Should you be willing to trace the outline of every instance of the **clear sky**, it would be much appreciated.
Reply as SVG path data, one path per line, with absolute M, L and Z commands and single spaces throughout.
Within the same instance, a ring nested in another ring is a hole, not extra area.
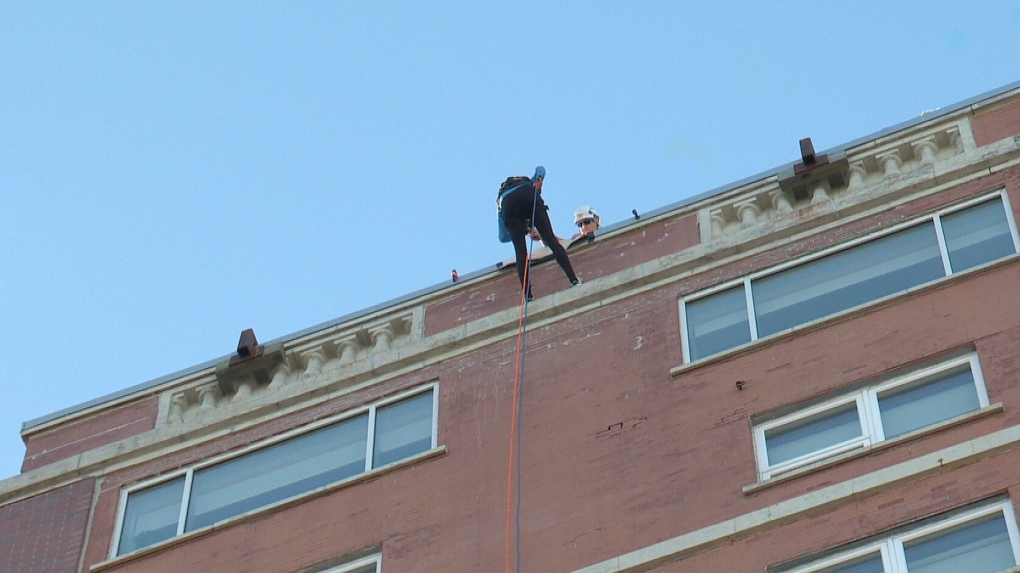
M 540 163 L 548 169 L 544 193 L 558 234 L 570 236 L 573 209 L 591 203 L 610 224 L 796 160 L 799 138 L 812 137 L 818 152 L 1019 80 L 1020 3 L 1013 1 L 695 2 L 448 2 L 12 2 L 0 0 L 0 449 L 0 479 L 18 473 L 23 453 L 21 423 L 233 352 L 241 329 L 252 327 L 265 342 L 444 281 L 454 267 L 464 274 L 512 257 L 512 249 L 496 240 L 493 195 L 506 175 L 529 174 Z

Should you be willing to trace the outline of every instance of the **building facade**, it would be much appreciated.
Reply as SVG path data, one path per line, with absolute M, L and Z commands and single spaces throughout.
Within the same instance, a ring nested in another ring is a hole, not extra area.
M 216 571 L 220 573 L 608 572 L 905 573 L 1020 571 L 1020 538 L 1015 507 L 1020 494 L 1020 83 L 818 154 L 805 147 L 800 161 L 603 229 L 594 241 L 572 246 L 571 257 L 585 284 L 569 289 L 555 264 L 539 263 L 532 271 L 545 294 L 529 304 L 526 336 L 520 337 L 520 289 L 512 269 L 488 269 L 265 344 L 243 337 L 236 353 L 25 424 L 23 473 L 0 482 L 0 571 L 16 573 Z M 524 346 L 521 385 L 516 386 L 519 342 Z

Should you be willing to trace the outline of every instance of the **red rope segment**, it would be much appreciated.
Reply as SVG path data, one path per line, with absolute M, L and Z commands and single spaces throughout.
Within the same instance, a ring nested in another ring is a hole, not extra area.
M 506 573 L 511 573 L 511 533 L 513 490 L 513 476 L 516 429 L 518 413 L 518 397 L 521 380 L 522 346 L 524 321 L 526 312 L 530 264 L 530 253 L 524 269 L 524 279 L 521 291 L 520 314 L 517 339 L 515 366 L 515 376 L 513 394 L 508 467 L 506 536 Z

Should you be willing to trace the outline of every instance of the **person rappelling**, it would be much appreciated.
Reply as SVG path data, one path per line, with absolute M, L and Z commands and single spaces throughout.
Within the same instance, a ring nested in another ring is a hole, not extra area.
M 500 186 L 496 201 L 500 226 L 500 242 L 512 242 L 515 252 L 517 273 L 527 300 L 533 300 L 530 277 L 525 285 L 526 275 L 525 269 L 528 262 L 526 239 L 531 229 L 537 230 L 543 242 L 551 251 L 572 285 L 577 285 L 582 282 L 575 274 L 566 251 L 557 239 L 548 214 L 548 207 L 543 200 L 541 193 L 545 175 L 545 167 L 537 166 L 533 177 L 529 178 L 525 176 L 509 177 Z

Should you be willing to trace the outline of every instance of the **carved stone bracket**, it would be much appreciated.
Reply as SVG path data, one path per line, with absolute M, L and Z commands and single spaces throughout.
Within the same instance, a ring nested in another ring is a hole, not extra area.
M 221 394 L 219 385 L 215 383 L 207 383 L 197 388 L 197 392 L 199 404 L 199 408 L 206 410 L 211 409 L 216 405 L 217 401 Z
M 856 189 L 864 186 L 866 177 L 868 172 L 864 160 L 859 160 L 850 163 L 848 170 L 848 189 Z
M 898 149 L 894 149 L 882 153 L 875 156 L 881 166 L 882 172 L 885 178 L 894 178 L 900 175 L 900 169 L 903 163 L 900 153 Z
M 286 384 L 288 378 L 291 373 L 292 369 L 288 360 L 285 359 L 283 362 L 278 365 L 274 371 L 270 382 L 269 387 L 276 388 Z
M 394 332 L 393 327 L 388 323 L 371 327 L 368 332 L 373 342 L 375 352 L 390 350 Z
M 341 365 L 350 363 L 354 361 L 360 346 L 357 333 L 349 333 L 336 340 L 334 344 Z
M 762 212 L 756 197 L 752 197 L 734 203 L 734 207 L 739 221 L 742 227 L 748 227 L 758 223 L 758 217 Z
M 325 350 L 321 345 L 301 352 L 300 357 L 305 366 L 302 378 L 308 378 L 319 374 L 327 359 Z
M 935 135 L 930 135 L 919 140 L 911 142 L 911 146 L 914 152 L 915 158 L 922 164 L 930 164 L 935 162 L 936 158 L 936 154 L 939 148 Z
M 826 202 L 830 200 L 829 191 L 829 185 L 826 179 L 815 181 L 811 188 L 811 197 L 810 202 L 812 205 Z
M 769 192 L 769 196 L 771 200 L 771 205 L 773 209 L 781 213 L 791 212 L 794 209 L 786 192 L 781 189 L 776 189 Z

